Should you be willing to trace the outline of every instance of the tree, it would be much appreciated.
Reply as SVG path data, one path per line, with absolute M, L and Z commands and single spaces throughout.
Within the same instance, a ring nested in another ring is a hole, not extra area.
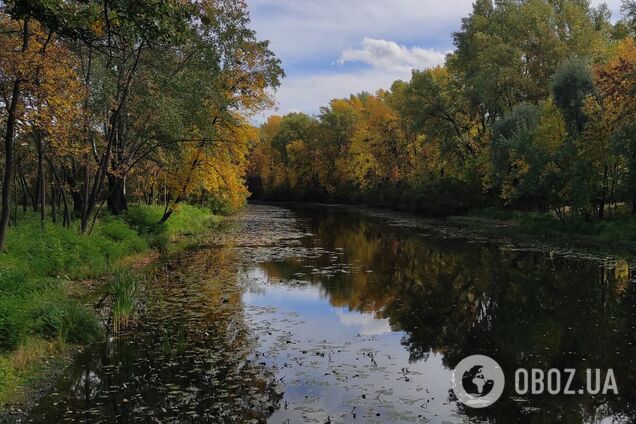
M 592 192 L 596 197 L 599 219 L 604 217 L 606 203 L 610 200 L 615 201 L 621 186 L 625 186 L 628 201 L 636 204 L 636 187 L 633 183 L 636 179 L 636 162 L 633 123 L 636 116 L 636 100 L 634 96 L 636 64 L 636 45 L 633 39 L 628 38 L 616 44 L 608 61 L 596 67 L 595 74 L 599 95 L 587 99 L 584 111 L 588 116 L 590 122 L 581 140 L 584 151 L 581 158 L 582 163 L 589 163 L 587 174 L 594 180 Z M 636 212 L 636 205 L 631 209 Z
M 564 60 L 572 56 L 589 59 L 599 57 L 606 45 L 608 37 L 602 30 L 605 26 L 601 22 L 603 15 L 594 15 L 589 8 L 589 3 L 574 0 L 558 1 L 536 0 L 520 1 L 502 0 L 493 5 L 489 0 L 483 0 L 475 3 L 473 13 L 462 21 L 462 29 L 454 34 L 454 43 L 458 50 L 449 58 L 449 66 L 462 77 L 470 104 L 490 120 L 496 120 L 520 102 L 536 102 L 546 99 L 549 94 L 549 88 L 546 84 Z
M 594 80 L 591 67 L 584 61 L 578 58 L 572 58 L 562 64 L 552 79 L 552 91 L 555 102 L 559 107 L 564 115 L 567 124 L 568 130 L 572 137 L 578 136 L 583 130 L 587 120 L 583 107 L 588 96 L 593 95 L 595 91 Z
M 3 103 L 7 110 L 4 141 L 5 163 L 2 182 L 2 209 L 0 217 L 0 251 L 4 251 L 10 215 L 10 187 L 14 171 L 14 143 L 17 123 L 23 111 L 21 106 L 23 86 L 29 76 L 28 66 L 34 50 L 30 43 L 30 29 L 29 20 L 25 19 L 20 22 L 7 22 L 4 18 L 2 21 L 3 33 L 5 33 L 4 28 L 8 27 L 6 32 L 10 35 L 2 40 L 2 49 L 3 53 L 0 65 L 1 73 L 1 89 L 3 97 Z M 11 37 L 12 32 L 21 34 L 20 38 Z

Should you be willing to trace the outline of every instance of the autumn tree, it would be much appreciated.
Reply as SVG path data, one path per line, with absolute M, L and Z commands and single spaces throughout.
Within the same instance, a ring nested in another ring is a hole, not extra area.
M 30 43 L 31 36 L 29 18 L 18 21 L 9 21 L 4 16 L 0 22 L 2 33 L 0 48 L 4 52 L 0 58 L 0 88 L 4 109 L 6 109 L 4 144 L 4 152 L 5 160 L 2 184 L 2 209 L 0 217 L 0 252 L 5 249 L 6 234 L 10 216 L 10 188 L 14 172 L 14 143 L 17 124 L 24 110 L 22 103 L 24 86 L 28 83 L 30 75 L 30 63 L 37 50 Z

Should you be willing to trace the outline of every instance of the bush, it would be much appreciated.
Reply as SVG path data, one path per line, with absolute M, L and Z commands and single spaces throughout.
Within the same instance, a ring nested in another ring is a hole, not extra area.
M 75 343 L 90 343 L 100 338 L 102 334 L 101 328 L 95 315 L 74 301 L 59 299 L 55 301 L 47 301 L 33 311 L 31 319 L 34 324 L 34 335 L 49 339 L 57 338 L 66 342 Z
M 481 187 L 467 182 L 452 178 L 444 178 L 442 179 L 428 183 L 416 188 L 416 211 L 427 215 L 436 217 L 463 214 L 480 206 L 482 201 L 481 194 Z

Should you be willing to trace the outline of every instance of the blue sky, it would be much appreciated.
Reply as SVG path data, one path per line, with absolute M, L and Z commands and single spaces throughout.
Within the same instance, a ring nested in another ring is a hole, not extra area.
M 298 111 L 314 114 L 331 99 L 363 91 L 375 92 L 378 88 L 388 88 L 395 79 L 408 79 L 411 69 L 430 67 L 443 62 L 444 55 L 452 48 L 451 33 L 461 26 L 461 18 L 469 14 L 473 0 L 247 0 L 254 28 L 261 39 L 269 39 L 273 50 L 282 61 L 287 75 L 276 95 L 279 106 L 277 113 L 282 114 Z M 616 17 L 619 13 L 621 0 L 605 0 Z M 593 5 L 603 3 L 596 0 Z

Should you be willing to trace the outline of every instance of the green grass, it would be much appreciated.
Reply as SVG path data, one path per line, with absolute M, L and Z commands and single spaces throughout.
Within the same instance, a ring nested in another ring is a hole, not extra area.
M 180 205 L 179 207 L 165 224 L 157 224 L 163 215 L 164 207 L 159 205 L 149 206 L 142 206 L 138 205 L 130 207 L 125 217 L 126 222 L 135 229 L 147 239 L 153 248 L 164 250 L 169 246 L 170 242 L 175 240 L 181 236 L 191 236 L 204 232 L 212 226 L 220 222 L 222 218 L 216 215 L 211 214 L 209 209 L 206 209 L 188 205 Z
M 113 331 L 117 333 L 128 327 L 136 306 L 139 282 L 139 277 L 129 270 L 120 270 L 114 274 L 113 280 L 109 286 L 109 293 L 113 300 L 113 311 L 112 315 Z
M 571 216 L 561 220 L 553 214 L 544 214 L 493 209 L 486 209 L 475 212 L 474 216 L 484 218 L 493 219 L 510 223 L 521 233 L 533 235 L 551 236 L 558 235 L 581 236 L 607 242 L 636 242 L 636 217 L 623 213 L 601 220 L 590 221 L 578 216 Z
M 208 210 L 184 205 L 163 225 L 157 225 L 163 211 L 161 207 L 133 206 L 124 217 L 101 216 L 90 235 L 80 235 L 77 224 L 68 229 L 48 222 L 43 229 L 36 215 L 28 214 L 21 217 L 17 226 L 9 230 L 7 240 L 7 253 L 0 253 L 0 403 L 11 398 L 6 393 L 13 393 L 34 368 L 29 362 L 42 360 L 43 356 L 35 353 L 45 350 L 42 346 L 89 343 L 102 337 L 103 330 L 93 310 L 83 305 L 81 300 L 71 293 L 71 282 L 105 277 L 114 274 L 109 290 L 113 299 L 116 330 L 127 325 L 135 308 L 137 280 L 129 271 L 117 271 L 123 259 L 146 251 L 151 248 L 166 249 L 182 235 L 186 236 L 205 231 L 220 220 Z

